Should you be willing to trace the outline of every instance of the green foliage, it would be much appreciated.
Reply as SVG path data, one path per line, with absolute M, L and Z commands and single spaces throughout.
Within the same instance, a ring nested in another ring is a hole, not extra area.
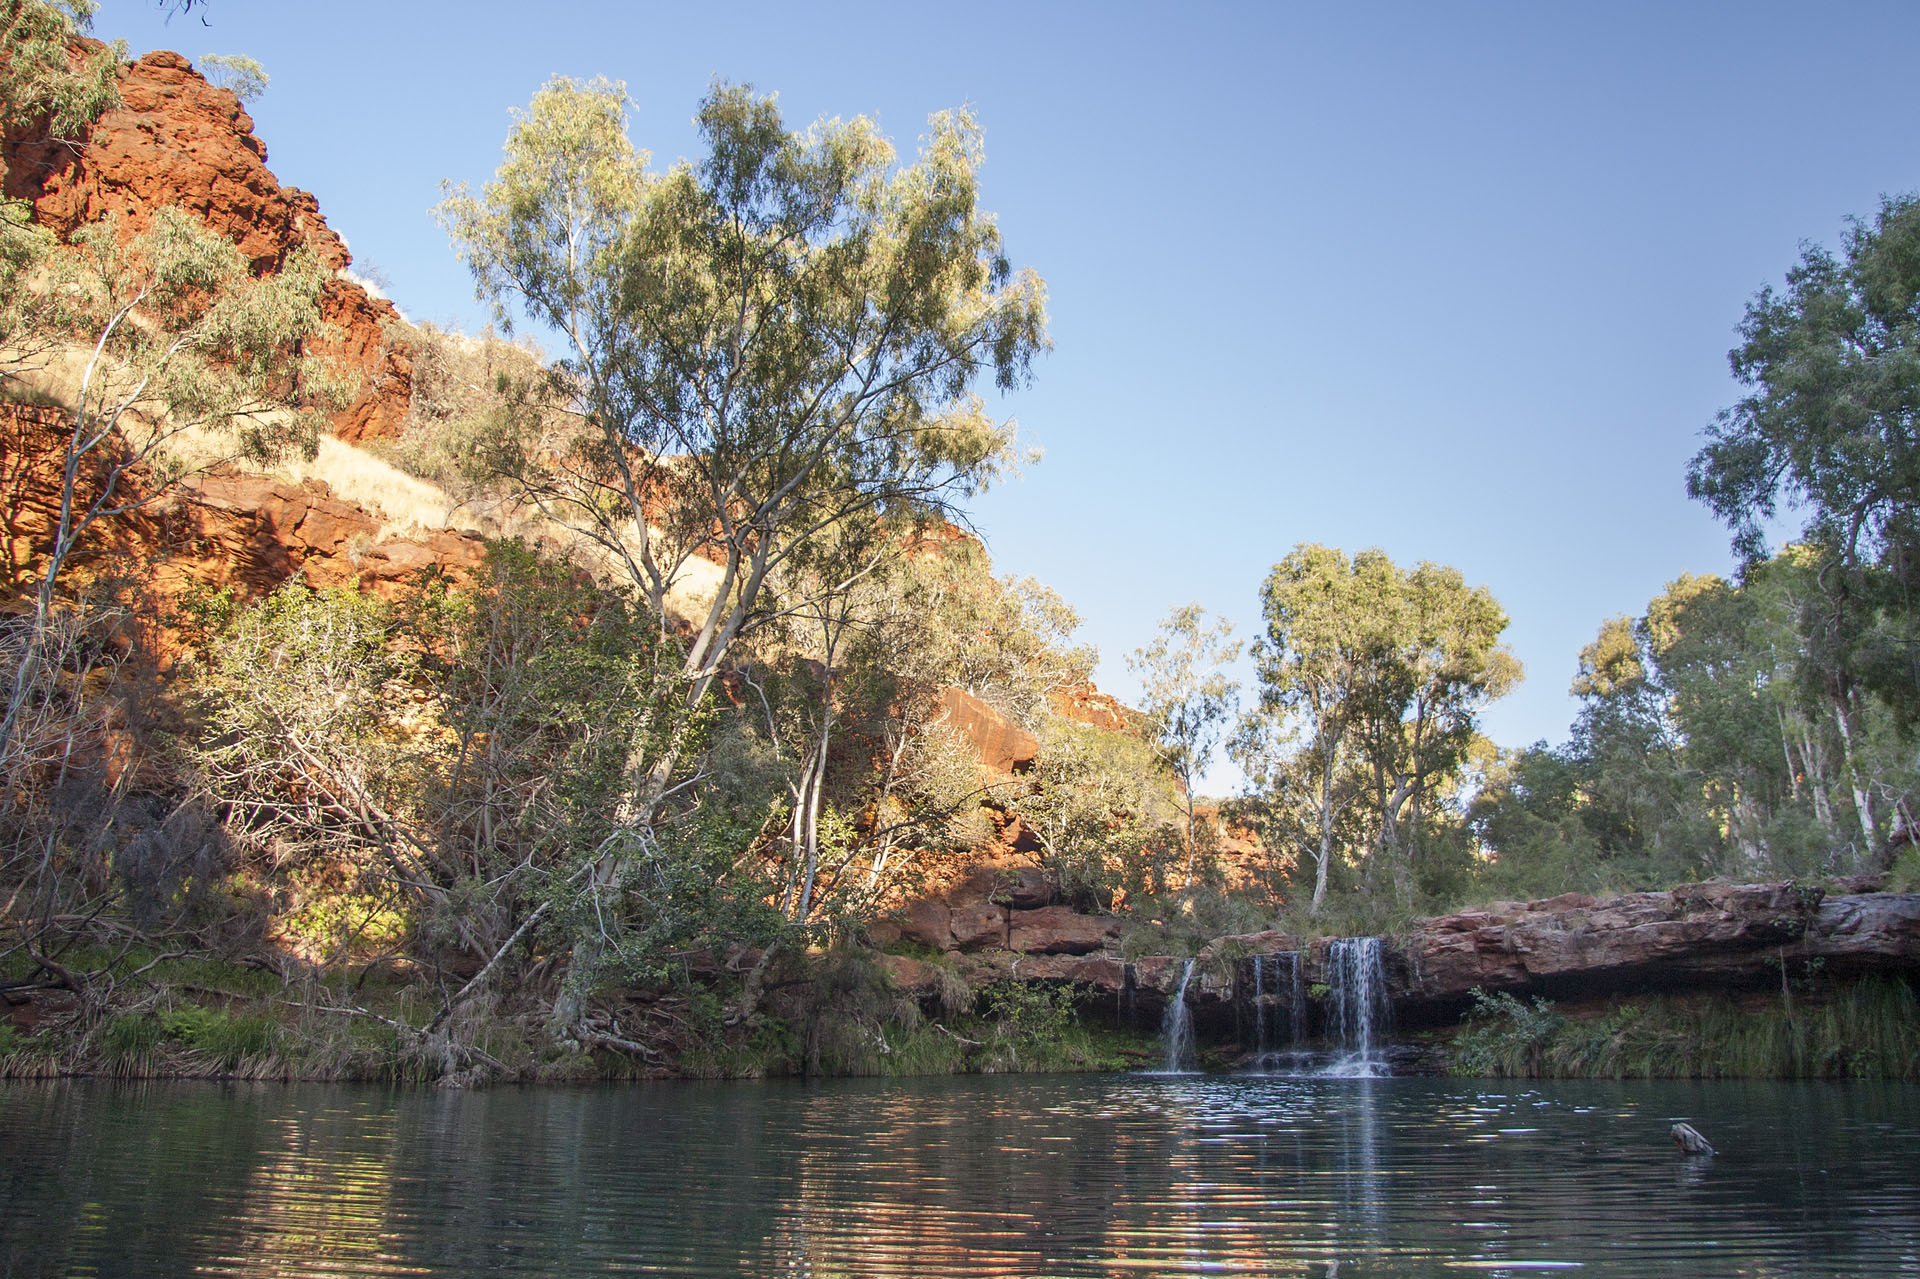
M 1420 882 L 1444 883 L 1460 852 L 1446 832 L 1458 825 L 1457 794 L 1478 741 L 1477 714 L 1519 679 L 1519 666 L 1499 640 L 1508 618 L 1485 588 L 1468 588 L 1457 570 L 1427 563 L 1402 571 L 1382 552 L 1368 549 L 1350 559 L 1333 548 L 1303 544 L 1273 569 L 1262 589 L 1267 632 L 1254 648 L 1262 685 L 1260 711 L 1244 720 L 1234 742 L 1234 756 L 1249 780 L 1249 796 L 1237 810 L 1311 882 L 1311 904 L 1317 913 L 1337 879 L 1350 873 L 1353 887 L 1409 910 Z
M 1191 883 L 1199 850 L 1194 815 L 1197 788 L 1238 705 L 1238 685 L 1224 669 L 1239 657 L 1240 645 L 1232 639 L 1232 626 L 1224 617 L 1207 627 L 1205 610 L 1194 603 L 1171 611 L 1161 624 L 1158 637 L 1128 657 L 1128 667 L 1142 679 L 1142 715 L 1168 766 L 1180 782 L 1180 795 L 1186 818 L 1185 878 Z
M 234 93 L 242 103 L 250 103 L 258 99 L 268 87 L 270 78 L 258 61 L 243 55 L 206 54 L 201 57 L 197 67 L 211 85 Z
M 413 369 L 407 418 L 398 439 L 371 445 L 382 456 L 405 471 L 434 483 L 472 506 L 497 489 L 501 472 L 507 465 L 499 452 L 537 422 L 548 374 L 537 351 L 528 344 L 505 341 L 489 331 L 472 338 L 426 325 L 415 328 L 396 320 L 389 327 L 388 340 L 405 348 Z
M 10 1022 L 0 1022 L 0 1060 L 8 1057 L 22 1050 L 25 1043 L 25 1037 L 19 1033 L 18 1029 Z
M 1530 1009 L 1510 996 L 1479 997 L 1468 1028 L 1454 1040 L 1454 1073 L 1589 1078 L 1861 1078 L 1920 1079 L 1920 1012 L 1908 982 L 1898 977 L 1870 977 L 1809 997 L 1757 1007 L 1721 995 L 1689 1000 L 1658 998 L 1619 1004 L 1597 1018 L 1562 1017 L 1541 1000 Z
M 1044 985 L 1005 979 L 985 987 L 979 995 L 987 1017 L 995 1023 L 999 1038 L 1015 1053 L 1022 1048 L 1031 1048 L 1057 1040 L 1064 1034 L 1073 1020 L 1075 996 L 1071 987 Z
M 1450 1073 L 1471 1076 L 1528 1076 L 1540 1074 L 1543 1052 L 1565 1022 L 1549 1002 L 1537 996 L 1529 1006 L 1504 990 L 1491 995 L 1477 987 L 1472 992 L 1474 1007 L 1465 1017 L 1470 1028 L 1454 1038 Z
M 120 1069 L 137 1070 L 144 1066 L 157 1048 L 164 1034 L 160 1021 L 150 1016 L 138 1014 L 119 1014 L 108 1019 L 100 1035 L 100 1053 L 108 1063 Z
M 1909 893 L 1920 892 L 1920 845 L 1909 844 L 1901 853 L 1894 863 L 1886 885 L 1887 891 Z
M 49 137 L 77 146 L 83 139 L 86 126 L 120 102 L 114 74 L 129 52 L 123 40 L 85 54 L 76 66 L 68 51 L 74 42 L 89 30 L 98 5 L 92 0 L 5 0 L 0 5 L 0 127 L 10 134 L 44 124 Z
M 257 840 L 279 839 L 311 856 L 338 854 L 357 862 L 369 846 L 397 869 L 414 873 L 401 824 L 414 809 L 419 776 L 428 765 L 428 745 L 397 722 L 401 706 L 412 708 L 414 663 L 386 646 L 391 622 L 388 607 L 374 597 L 339 588 L 316 592 L 293 582 L 235 616 L 216 647 L 206 684 L 209 734 L 198 753 L 199 768 L 213 792 L 229 805 L 231 825 Z
M 1920 780 L 1889 706 L 1857 690 L 1837 696 L 1819 654 L 1817 623 L 1823 571 L 1809 549 L 1793 546 L 1771 561 L 1750 566 L 1740 584 L 1684 574 L 1649 604 L 1645 617 L 1611 619 L 1584 652 L 1573 692 L 1584 701 L 1569 744 L 1506 754 L 1491 765 L 1469 816 L 1475 833 L 1496 858 L 1481 879 L 1487 890 L 1541 896 L 1569 889 L 1648 888 L 1704 877 L 1807 877 L 1874 869 L 1888 855 L 1876 847 L 1911 823 L 1911 799 Z
M 715 88 L 696 116 L 709 155 L 654 173 L 625 134 L 627 97 L 621 85 L 560 79 L 544 87 L 511 129 L 502 168 L 480 196 L 452 189 L 440 213 L 503 326 L 520 314 L 557 329 L 567 346 L 560 368 L 580 414 L 569 439 L 528 443 L 512 470 L 530 492 L 625 564 L 656 615 L 692 555 L 714 553 L 729 571 L 694 640 L 693 670 L 707 672 L 748 624 L 761 586 L 804 537 L 874 507 L 928 503 L 978 487 L 1007 461 L 1011 433 L 988 418 L 969 387 L 983 373 L 1011 388 L 1044 343 L 1043 289 L 1036 277 L 1011 272 L 993 220 L 976 208 L 979 130 L 965 113 L 938 115 L 919 164 L 895 170 L 893 152 L 867 119 L 823 122 L 807 134 L 787 132 L 772 101 L 731 85 Z
M 161 1013 L 157 1021 L 164 1035 L 203 1055 L 225 1069 L 233 1069 L 247 1059 L 263 1057 L 274 1050 L 279 1043 L 280 1027 L 270 1018 L 256 1014 L 235 1015 L 225 1011 L 189 1004 Z
M 698 561 L 721 570 L 694 623 L 681 666 L 683 712 L 699 715 L 736 645 L 784 616 L 761 595 L 820 547 L 825 533 L 853 528 L 875 514 L 942 511 L 1012 463 L 1013 429 L 992 419 L 973 386 L 987 376 L 1008 390 L 1024 378 L 1045 340 L 1044 289 L 1036 275 L 1013 273 L 993 219 L 976 207 L 981 135 L 965 113 L 937 115 L 919 162 L 902 168 L 869 120 L 823 122 L 805 134 L 787 131 L 772 100 L 731 85 L 715 87 L 696 116 L 708 155 L 655 173 L 626 136 L 626 92 L 617 84 L 560 79 L 545 86 L 511 128 L 497 178 L 478 196 L 451 189 L 440 214 L 503 326 L 521 317 L 558 331 L 565 349 L 545 387 L 548 402 L 573 411 L 524 414 L 498 454 L 499 469 L 525 497 L 599 547 L 623 570 L 664 632 L 670 625 L 668 599 Z M 673 723 L 664 749 L 631 772 L 624 827 L 591 873 L 594 929 L 575 929 L 574 965 L 591 968 L 639 907 L 624 894 L 644 883 L 664 844 L 658 829 L 697 749 L 693 725 Z M 782 906 L 802 920 L 815 917 L 825 732 L 821 752 L 797 797 L 799 859 Z M 573 978 L 554 1018 L 561 1026 L 579 1019 L 585 978 Z
M 1729 364 L 1748 394 L 1718 417 L 1688 471 L 1688 490 L 1734 528 L 1736 548 L 1752 562 L 1765 556 L 1764 526 L 1783 500 L 1808 512 L 1803 538 L 1852 560 L 1906 544 L 1920 497 L 1920 444 L 1911 437 L 1910 422 L 1920 385 L 1920 198 L 1886 198 L 1871 223 L 1850 221 L 1839 254 L 1808 244 L 1787 276 L 1785 293 L 1764 287 L 1748 305 Z
M 1136 894 L 1164 880 L 1150 854 L 1173 844 L 1166 836 L 1177 819 L 1178 799 L 1151 747 L 1137 735 L 1051 718 L 1039 725 L 1040 750 L 1024 785 L 1011 796 L 1010 805 L 1040 845 L 1044 862 L 1057 874 L 1064 895 L 1089 907 L 1111 901 L 1114 888 L 1123 887 Z

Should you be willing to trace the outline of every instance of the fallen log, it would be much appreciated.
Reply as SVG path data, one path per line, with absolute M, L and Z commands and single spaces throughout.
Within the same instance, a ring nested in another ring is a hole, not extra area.
M 1682 1153 L 1689 1155 L 1715 1155 L 1715 1149 L 1699 1131 L 1689 1124 L 1683 1122 L 1674 1124 L 1670 1131 L 1670 1135 Z

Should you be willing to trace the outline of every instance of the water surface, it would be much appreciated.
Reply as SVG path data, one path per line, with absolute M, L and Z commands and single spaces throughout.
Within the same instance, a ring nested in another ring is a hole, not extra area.
M 796 1275 L 801 1276 L 1501 1275 L 1920 1276 L 1920 1089 L 1901 1085 L 1689 1084 L 1497 1084 L 1409 1079 L 1074 1076 L 644 1086 L 451 1093 L 322 1086 L 61 1083 L 0 1085 L 0 1276 Z M 1674 1119 L 1690 1120 L 1722 1150 L 1713 1160 L 1679 1157 L 1665 1135 Z

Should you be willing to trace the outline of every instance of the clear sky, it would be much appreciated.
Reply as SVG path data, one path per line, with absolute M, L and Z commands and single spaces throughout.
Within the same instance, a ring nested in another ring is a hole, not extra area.
M 324 213 L 412 318 L 472 329 L 486 318 L 430 213 L 443 178 L 483 183 L 496 166 L 512 108 L 554 74 L 624 79 L 635 102 L 632 136 L 661 162 L 694 153 L 693 108 L 714 77 L 777 91 L 790 124 L 867 113 L 910 155 L 931 111 L 971 103 L 987 132 L 984 204 L 998 214 L 1012 258 L 1048 279 L 1054 343 L 1032 386 L 1004 402 L 1046 460 L 971 508 L 1001 571 L 1039 577 L 1073 603 L 1102 654 L 1099 682 L 1125 699 L 1134 686 L 1123 663 L 1169 608 L 1194 600 L 1252 632 L 1263 575 L 1298 542 L 1453 564 L 1504 603 L 1527 682 L 1485 717 L 1503 746 L 1565 737 L 1576 653 L 1609 614 L 1634 613 L 1678 573 L 1729 570 L 1725 533 L 1684 496 L 1684 467 L 1714 413 L 1737 396 L 1724 359 L 1747 298 L 1786 273 L 1804 240 L 1834 242 L 1847 215 L 1871 215 L 1881 195 L 1920 190 L 1920 4 L 1906 3 L 1124 4 L 713 4 L 220 0 L 166 22 L 154 0 L 105 0 L 96 33 L 150 48 L 255 56 L 273 79 L 252 110 L 277 177 L 316 192 Z

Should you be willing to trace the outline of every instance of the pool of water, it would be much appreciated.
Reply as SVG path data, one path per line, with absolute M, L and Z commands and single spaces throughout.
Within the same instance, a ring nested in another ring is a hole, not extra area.
M 1920 1090 L 1910 1086 L 1761 1084 L 1501 1084 L 1416 1079 L 1076 1076 L 662 1085 L 453 1093 L 328 1086 L 61 1083 L 0 1085 L 0 1276 L 792 1275 L 797 1276 L 1505 1275 L 1920 1276 Z M 1683 1158 L 1667 1139 L 1675 1120 L 1691 1121 L 1721 1150 L 1716 1158 Z

